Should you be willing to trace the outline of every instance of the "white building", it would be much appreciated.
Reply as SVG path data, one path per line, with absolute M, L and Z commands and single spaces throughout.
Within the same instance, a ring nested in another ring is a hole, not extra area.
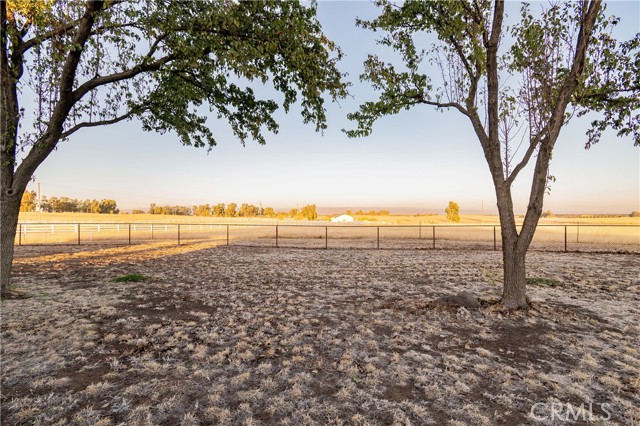
M 331 218 L 331 222 L 338 223 L 353 223 L 355 219 L 351 216 L 347 214 L 343 214 L 338 216 L 334 217 Z

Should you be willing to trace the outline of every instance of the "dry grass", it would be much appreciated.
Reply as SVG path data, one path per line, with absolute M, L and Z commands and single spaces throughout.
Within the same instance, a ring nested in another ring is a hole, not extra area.
M 354 225 L 342 226 L 324 222 L 328 217 L 322 217 L 316 222 L 289 220 L 279 222 L 269 218 L 230 218 L 148 215 L 122 215 L 67 213 L 21 213 L 22 226 L 15 239 L 15 244 L 77 244 L 79 236 L 82 244 L 96 244 L 105 243 L 122 244 L 155 241 L 193 241 L 199 240 L 226 241 L 228 230 L 230 240 L 248 244 L 269 245 L 275 245 L 276 223 L 280 224 L 278 234 L 284 245 L 292 247 L 324 247 L 326 237 L 332 247 L 376 247 L 378 227 L 382 246 L 388 248 L 431 248 L 435 233 L 436 248 L 455 248 L 459 247 L 493 249 L 496 236 L 495 246 L 500 247 L 500 229 L 494 227 L 499 221 L 496 216 L 467 215 L 457 224 L 451 223 L 442 215 L 403 216 L 399 215 L 377 216 L 375 222 L 368 223 L 360 221 Z M 565 234 L 569 251 L 615 251 L 640 252 L 640 218 L 621 217 L 607 218 L 553 218 L 542 218 L 531 246 L 533 250 L 565 250 Z M 358 216 L 359 220 L 367 218 Z
M 156 244 L 127 247 L 18 247 L 14 281 L 31 298 L 2 301 L 2 424 L 144 425 L 249 424 L 331 424 L 356 425 L 375 424 L 476 425 L 553 424 L 532 420 L 529 409 L 534 402 L 608 403 L 613 416 L 607 424 L 631 425 L 640 420 L 640 349 L 638 255 L 531 253 L 528 259 L 530 276 L 560 281 L 561 286 L 531 286 L 532 311 L 509 313 L 494 303 L 500 293 L 500 254 L 486 251 L 319 250 L 222 247 L 207 243 L 180 246 Z M 464 290 L 482 295 L 482 309 L 432 307 L 431 299 Z M 145 276 L 146 281 L 114 283 L 114 278 L 135 272 Z
M 263 218 L 247 218 L 239 217 L 233 218 L 193 216 L 135 214 L 116 214 L 64 213 L 49 213 L 21 212 L 20 217 L 20 222 L 28 223 L 33 222 L 56 223 L 99 223 L 104 222 L 137 223 L 148 222 L 171 223 L 241 223 L 245 222 L 258 223 L 275 223 L 277 219 Z M 410 215 L 392 215 L 379 216 L 353 215 L 359 221 L 372 220 L 371 224 L 410 225 L 421 225 L 455 224 L 448 220 L 444 214 Z M 580 223 L 582 225 L 640 225 L 640 218 L 626 216 L 608 217 L 555 216 L 548 218 L 540 218 L 540 224 L 547 225 L 571 225 Z M 497 215 L 462 215 L 460 224 L 493 225 L 500 223 Z M 330 216 L 320 215 L 318 219 L 322 221 L 328 221 Z M 517 223 L 521 223 L 523 218 L 519 216 L 515 218 Z M 303 222 L 290 219 L 284 221 Z

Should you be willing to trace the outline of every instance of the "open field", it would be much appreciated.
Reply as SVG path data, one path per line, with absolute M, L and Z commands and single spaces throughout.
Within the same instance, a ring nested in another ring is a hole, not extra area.
M 258 223 L 273 224 L 277 222 L 292 223 L 306 223 L 307 221 L 289 219 L 277 221 L 276 219 L 259 217 L 238 217 L 234 218 L 195 216 L 132 214 L 99 214 L 77 213 L 46 213 L 24 212 L 20 214 L 19 221 L 23 223 L 41 222 L 46 223 L 98 223 L 103 222 L 118 223 L 233 223 Z M 375 224 L 404 225 L 426 225 L 453 224 L 442 214 L 419 215 L 354 216 L 356 220 Z M 640 217 L 623 216 L 619 217 L 588 217 L 566 216 L 555 216 L 548 218 L 541 218 L 540 224 L 563 224 L 602 225 L 640 225 Z M 497 215 L 461 215 L 461 224 L 481 224 L 496 225 L 500 223 Z M 330 217 L 325 215 L 320 215 L 317 221 L 328 221 Z M 523 218 L 519 216 L 516 219 L 519 224 Z
M 534 305 L 529 312 L 506 313 L 495 302 L 500 294 L 501 253 L 489 251 L 323 250 L 217 247 L 214 242 L 181 245 L 162 243 L 118 247 L 94 246 L 16 247 L 15 284 L 31 298 L 2 301 L 2 423 L 9 425 L 63 424 L 86 425 L 306 424 L 533 425 L 552 424 L 550 408 L 592 406 L 593 424 L 640 425 L 640 255 L 532 252 L 528 257 L 528 276 L 540 279 L 529 290 Z M 480 296 L 482 307 L 468 309 L 434 303 L 434 299 L 465 290 Z M 147 278 L 140 282 L 113 282 L 113 278 L 136 273 Z M 582 417 L 570 423 L 586 424 Z
M 152 241 L 179 242 L 207 240 L 232 244 L 293 247 L 394 248 L 424 249 L 431 248 L 454 248 L 499 249 L 501 245 L 500 227 L 488 223 L 434 224 L 384 224 L 380 222 L 350 224 L 336 224 L 318 221 L 313 222 L 301 221 L 275 223 L 258 219 L 250 223 L 249 218 L 244 221 L 215 223 L 209 222 L 146 222 L 120 223 L 116 222 L 36 223 L 21 223 L 15 238 L 15 245 L 44 244 L 133 244 Z M 550 223 L 539 225 L 532 243 L 532 250 L 575 251 L 640 252 L 640 224 L 585 224 L 563 225 Z

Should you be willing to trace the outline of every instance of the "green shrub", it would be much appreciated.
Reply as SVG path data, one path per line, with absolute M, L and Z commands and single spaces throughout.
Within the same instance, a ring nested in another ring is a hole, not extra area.
M 113 279 L 114 282 L 135 282 L 144 281 L 145 277 L 143 275 L 136 273 L 132 273 L 134 274 L 129 274 L 122 276 Z

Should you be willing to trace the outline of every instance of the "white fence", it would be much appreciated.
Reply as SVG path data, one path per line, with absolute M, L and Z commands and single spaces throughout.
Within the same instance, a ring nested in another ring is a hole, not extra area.
M 252 223 L 247 221 L 235 223 L 19 223 L 16 241 L 16 245 L 47 244 L 131 244 L 157 240 L 182 242 L 200 240 L 218 240 L 227 245 L 253 245 L 283 247 L 310 247 L 321 248 L 338 247 L 435 249 L 440 248 L 472 248 L 496 250 L 501 246 L 500 225 L 411 225 L 331 224 L 324 222 L 302 222 Z M 640 225 L 538 225 L 531 249 L 562 251 L 640 252 Z

